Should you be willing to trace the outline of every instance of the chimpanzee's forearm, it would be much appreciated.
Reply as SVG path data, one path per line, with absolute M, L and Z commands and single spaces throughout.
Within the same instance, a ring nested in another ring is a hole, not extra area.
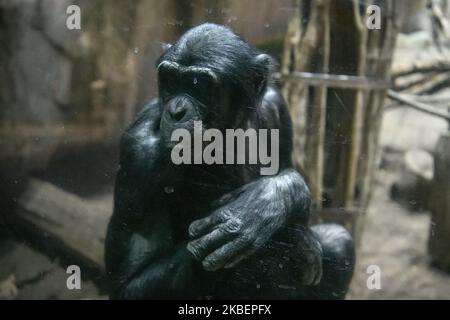
M 294 168 L 286 168 L 280 172 L 277 176 L 269 177 L 273 186 L 277 191 L 275 195 L 276 199 L 273 200 L 281 202 L 282 208 L 287 215 L 288 220 L 293 220 L 297 223 L 306 225 L 310 216 L 310 208 L 311 204 L 310 191 L 303 178 Z

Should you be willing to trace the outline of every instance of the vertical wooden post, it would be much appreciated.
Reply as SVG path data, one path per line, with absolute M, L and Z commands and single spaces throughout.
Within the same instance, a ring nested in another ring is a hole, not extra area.
M 441 137 L 437 145 L 435 153 L 435 171 L 430 204 L 432 213 L 429 240 L 429 252 L 434 264 L 439 267 L 446 270 L 450 270 L 450 134 Z
M 310 91 L 308 87 L 303 84 L 291 82 L 286 82 L 284 92 L 288 99 L 291 113 L 293 118 L 294 132 L 302 132 L 294 136 L 294 161 L 299 168 L 308 168 L 308 180 L 312 193 L 313 201 L 316 207 L 320 208 L 322 204 L 323 175 L 326 116 L 327 88 L 322 86 Z M 302 52 L 306 54 L 295 55 L 295 61 L 296 69 L 300 71 L 327 73 L 329 69 L 330 43 L 330 23 L 329 18 L 330 2 L 326 0 L 319 0 L 310 4 L 311 8 L 309 23 L 304 27 L 302 20 L 302 13 L 306 5 L 300 1 L 296 2 L 297 9 L 288 29 L 285 45 L 284 61 L 291 59 L 294 52 Z M 283 74 L 289 73 L 291 66 L 287 63 L 283 63 Z M 312 104 L 304 103 L 310 99 L 302 99 L 302 96 L 311 96 Z M 322 48 L 321 52 L 317 52 L 316 48 Z
M 318 83 L 308 84 L 308 80 L 298 80 L 294 74 L 299 72 L 320 73 L 363 77 L 369 81 L 389 83 L 390 68 L 397 27 L 395 23 L 395 8 L 394 1 L 363 1 L 297 0 L 293 16 L 288 27 L 283 58 L 282 75 L 285 80 L 283 92 L 288 103 L 293 121 L 294 139 L 294 162 L 298 169 L 305 174 L 312 191 L 314 207 L 319 210 L 323 208 L 342 208 L 363 213 L 369 201 L 376 156 L 383 101 L 386 93 L 385 89 L 338 87 Z M 370 29 L 367 25 L 368 16 L 367 7 L 374 4 L 381 8 L 381 29 Z

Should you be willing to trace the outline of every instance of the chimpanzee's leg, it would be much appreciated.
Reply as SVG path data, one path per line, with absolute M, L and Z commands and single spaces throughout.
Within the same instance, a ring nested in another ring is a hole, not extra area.
M 239 299 L 344 299 L 352 276 L 354 264 L 354 251 L 352 238 L 344 228 L 338 225 L 318 225 L 310 228 L 302 226 L 281 228 L 274 237 L 253 255 L 223 274 L 221 279 L 217 282 L 216 291 L 212 296 L 216 298 Z M 220 273 L 216 272 L 215 277 L 218 281 Z
M 355 254 L 353 240 L 349 233 L 341 226 L 333 224 L 319 224 L 311 227 L 312 231 L 316 234 L 322 246 L 323 262 L 322 260 L 323 274 L 320 283 L 316 286 L 308 287 L 306 299 L 344 299 L 348 289 L 353 274 L 355 259 Z

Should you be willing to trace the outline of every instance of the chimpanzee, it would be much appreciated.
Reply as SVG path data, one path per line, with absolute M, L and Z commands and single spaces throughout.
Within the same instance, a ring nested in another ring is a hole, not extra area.
M 159 89 L 159 96 L 148 104 L 122 136 L 119 171 L 116 178 L 114 212 L 109 225 L 106 242 L 106 269 L 111 287 L 110 296 L 114 299 L 221 299 L 225 298 L 276 299 L 344 299 L 353 272 L 354 252 L 352 237 L 342 227 L 335 225 L 308 226 L 310 211 L 310 194 L 303 178 L 291 165 L 292 140 L 291 122 L 286 105 L 273 79 L 273 59 L 255 49 L 227 27 L 207 23 L 189 30 L 172 46 L 168 47 L 157 62 Z M 215 128 L 223 132 L 228 128 L 279 129 L 279 169 L 277 174 L 262 176 L 259 169 L 262 165 L 238 164 L 214 164 L 176 165 L 171 160 L 170 154 L 174 144 L 170 137 L 175 129 L 182 128 L 194 131 L 194 121 L 200 120 L 205 128 Z

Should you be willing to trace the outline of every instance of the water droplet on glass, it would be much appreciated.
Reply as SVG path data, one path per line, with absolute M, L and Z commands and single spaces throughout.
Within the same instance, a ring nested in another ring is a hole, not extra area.
M 233 16 L 229 17 L 227 21 L 229 22 L 227 23 L 230 23 L 234 21 L 237 21 L 237 17 L 236 16 Z
M 168 194 L 170 194 L 174 192 L 174 188 L 171 186 L 166 186 L 164 189 L 164 191 Z

